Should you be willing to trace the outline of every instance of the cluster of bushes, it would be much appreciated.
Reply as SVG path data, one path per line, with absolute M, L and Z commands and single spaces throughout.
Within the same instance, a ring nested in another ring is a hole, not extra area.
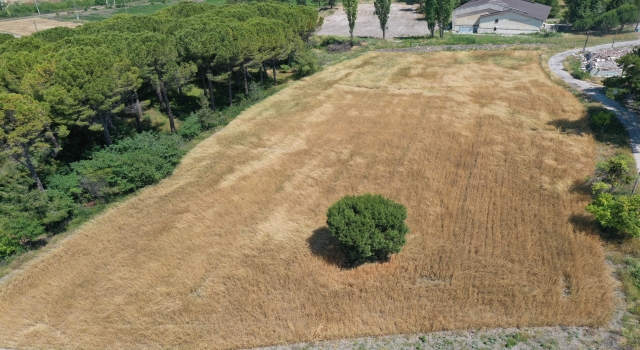
M 640 195 L 634 194 L 633 189 L 629 189 L 629 185 L 634 183 L 638 176 L 635 171 L 634 161 L 631 157 L 621 154 L 604 161 L 598 162 L 596 166 L 596 175 L 592 182 L 592 189 L 594 197 L 593 202 L 585 208 L 589 213 L 593 214 L 598 222 L 605 228 L 609 228 L 617 230 L 621 234 L 636 237 L 640 237 Z
M 180 136 L 150 132 L 146 132 L 119 141 L 111 147 L 97 150 L 86 159 L 63 166 L 45 180 L 46 190 L 42 191 L 33 188 L 18 166 L 7 164 L 3 168 L 5 172 L 0 175 L 0 260 L 14 254 L 23 252 L 33 245 L 35 240 L 46 233 L 57 233 L 63 230 L 68 221 L 87 204 L 92 205 L 99 201 L 104 202 L 156 182 L 168 175 L 174 168 L 184 152 Z

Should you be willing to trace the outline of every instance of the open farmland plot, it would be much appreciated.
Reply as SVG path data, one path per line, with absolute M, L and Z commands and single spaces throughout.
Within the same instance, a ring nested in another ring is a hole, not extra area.
M 74 28 L 81 25 L 80 23 L 66 22 L 59 21 L 42 18 L 26 18 L 28 19 L 10 20 L 6 20 L 0 21 L 0 32 L 5 33 L 16 34 L 22 36 L 30 35 L 36 32 L 57 27 L 63 27 Z
M 222 131 L 203 142 L 187 155 L 173 176 L 86 224 L 80 231 L 0 285 L 0 346 L 156 348 L 178 346 L 190 348 L 237 348 L 310 340 L 476 327 L 603 324 L 611 314 L 613 286 L 599 239 L 571 224 L 579 221 L 590 196 L 573 189 L 593 170 L 595 145 L 592 136 L 560 133 L 555 125 L 583 124 L 583 107 L 571 94 L 550 81 L 537 62 L 538 53 L 523 51 L 497 52 L 446 52 L 426 54 L 372 53 L 338 65 L 297 83 L 248 110 Z M 384 264 L 368 264 L 348 271 L 339 267 L 340 257 L 325 227 L 326 209 L 344 194 L 376 192 L 408 206 L 410 234 L 403 251 Z

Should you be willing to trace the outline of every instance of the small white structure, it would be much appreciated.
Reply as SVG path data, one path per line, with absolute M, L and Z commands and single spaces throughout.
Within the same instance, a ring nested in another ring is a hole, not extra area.
M 459 33 L 485 33 L 508 34 L 519 34 L 539 32 L 551 10 L 552 7 L 524 0 L 475 0 L 464 4 L 453 11 L 452 18 L 453 31 Z

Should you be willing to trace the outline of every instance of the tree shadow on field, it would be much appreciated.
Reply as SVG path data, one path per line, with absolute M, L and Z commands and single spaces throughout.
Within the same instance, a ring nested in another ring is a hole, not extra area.
M 576 180 L 570 187 L 569 190 L 570 193 L 573 193 L 587 196 L 591 196 L 592 194 L 591 184 L 587 181 Z
M 609 228 L 602 228 L 593 216 L 586 213 L 581 213 L 579 214 L 574 214 L 570 216 L 569 220 L 575 231 L 576 231 L 599 236 L 603 240 L 610 243 L 623 243 L 627 238 L 626 236 L 620 234 L 617 230 Z
M 329 264 L 334 265 L 342 269 L 348 269 L 356 267 L 348 263 L 346 255 L 341 249 L 339 240 L 333 236 L 327 226 L 323 226 L 313 231 L 313 234 L 306 240 L 312 253 L 316 256 L 320 257 Z
M 582 135 L 591 131 L 589 125 L 587 118 L 582 118 L 577 120 L 559 119 L 554 120 L 547 123 L 549 125 L 551 125 L 557 128 L 562 132 L 570 134 Z

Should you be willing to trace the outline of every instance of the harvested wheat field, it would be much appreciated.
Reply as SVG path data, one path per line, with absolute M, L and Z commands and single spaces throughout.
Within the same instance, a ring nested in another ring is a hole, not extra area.
M 8 20 L 0 21 L 0 33 L 5 33 L 16 34 L 22 36 L 30 35 L 36 32 L 57 27 L 63 27 L 74 28 L 81 25 L 80 23 L 58 21 L 54 20 L 36 17 L 31 18 L 14 20 Z
M 64 242 L 0 285 L 0 347 L 129 348 L 239 348 L 322 339 L 482 327 L 604 324 L 611 314 L 613 285 L 599 238 L 572 225 L 581 218 L 589 196 L 575 189 L 594 168 L 595 144 L 591 136 L 559 132 L 556 123 L 583 127 L 583 107 L 572 94 L 551 82 L 538 63 L 539 52 L 491 51 L 418 54 L 372 53 L 338 65 L 297 83 L 248 110 L 223 130 L 190 151 L 173 176 L 93 220 Z M 339 268 L 340 254 L 334 250 L 324 222 L 327 208 L 343 195 L 377 192 L 408 206 L 410 234 L 403 251 L 386 263 L 365 265 L 349 270 Z

